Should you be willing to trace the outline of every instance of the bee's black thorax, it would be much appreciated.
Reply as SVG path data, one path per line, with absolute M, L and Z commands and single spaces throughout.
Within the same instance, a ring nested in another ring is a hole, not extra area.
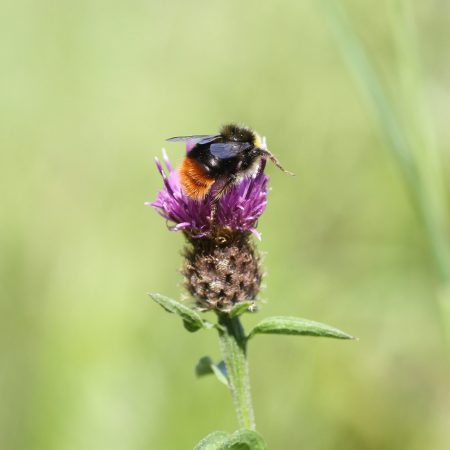
M 255 135 L 252 130 L 232 124 L 223 126 L 220 135 L 220 139 L 213 141 L 216 143 L 222 143 L 235 142 L 251 144 L 235 156 L 225 159 L 214 156 L 210 150 L 210 143 L 204 144 L 198 144 L 188 153 L 187 157 L 194 159 L 201 164 L 205 171 L 205 174 L 213 178 L 226 177 L 231 177 L 238 178 L 250 170 L 260 156 L 260 152 L 255 146 Z

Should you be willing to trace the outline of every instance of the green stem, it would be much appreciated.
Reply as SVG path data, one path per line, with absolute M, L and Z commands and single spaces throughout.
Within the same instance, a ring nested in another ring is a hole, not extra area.
M 226 366 L 228 382 L 237 416 L 240 427 L 251 430 L 255 430 L 255 422 L 250 389 L 250 384 L 246 348 L 247 341 L 244 330 L 238 317 L 231 318 L 227 315 L 219 315 L 219 333 L 221 352 Z

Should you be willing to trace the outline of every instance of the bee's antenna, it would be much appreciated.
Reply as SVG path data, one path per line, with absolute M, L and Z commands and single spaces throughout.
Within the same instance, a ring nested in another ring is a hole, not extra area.
M 295 174 L 289 171 L 285 170 L 278 160 L 268 149 L 264 148 L 260 148 L 260 154 L 271 160 L 278 168 L 288 175 L 293 176 Z

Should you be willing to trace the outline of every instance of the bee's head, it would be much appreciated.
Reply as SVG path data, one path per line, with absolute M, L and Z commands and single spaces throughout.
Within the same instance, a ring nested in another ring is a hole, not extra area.
M 259 134 L 247 127 L 241 126 L 234 124 L 229 124 L 224 126 L 223 126 L 220 133 L 225 140 L 237 142 L 245 142 L 250 143 L 253 147 L 252 152 L 256 152 L 255 154 L 262 157 L 262 158 L 271 160 L 276 166 L 288 175 L 294 175 L 293 173 L 288 171 L 283 168 L 276 157 L 268 150 L 264 139 Z
M 234 124 L 229 124 L 223 126 L 220 133 L 225 140 L 237 142 L 244 142 L 251 143 L 254 147 L 259 147 L 258 143 L 262 142 L 260 138 L 257 145 L 256 140 L 257 134 L 249 128 L 241 126 Z

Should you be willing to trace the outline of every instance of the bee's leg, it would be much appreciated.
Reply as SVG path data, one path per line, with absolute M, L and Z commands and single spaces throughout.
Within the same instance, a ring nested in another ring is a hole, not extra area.
M 213 200 L 211 202 L 211 210 L 210 221 L 212 225 L 215 225 L 219 206 L 219 198 L 213 198 Z
M 261 155 L 269 159 L 281 170 L 288 175 L 292 176 L 294 175 L 292 172 L 288 171 L 282 166 L 278 160 L 269 150 L 265 149 L 259 149 Z
M 214 193 L 211 202 L 211 210 L 210 221 L 213 228 L 216 224 L 218 211 L 219 211 L 219 205 L 221 197 L 235 184 L 236 180 L 236 176 L 231 176 L 226 179 Z

